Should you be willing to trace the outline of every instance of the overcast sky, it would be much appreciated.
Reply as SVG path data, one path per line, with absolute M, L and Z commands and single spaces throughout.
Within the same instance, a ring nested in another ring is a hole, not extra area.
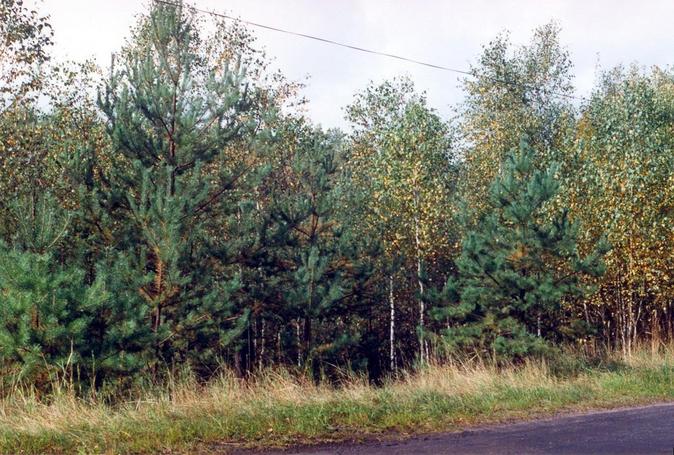
M 467 68 L 479 55 L 482 46 L 503 30 L 510 30 L 513 43 L 522 44 L 528 42 L 535 27 L 554 20 L 562 27 L 561 41 L 571 52 L 578 95 L 587 94 L 592 86 L 598 65 L 608 68 L 620 63 L 637 63 L 646 67 L 653 65 L 667 66 L 674 63 L 674 0 L 426 0 L 193 0 L 193 4 L 200 8 L 225 12 L 252 21 L 455 68 Z M 460 75 L 413 65 L 265 30 L 254 29 L 258 42 L 274 59 L 274 66 L 282 70 L 290 79 L 301 80 L 309 77 L 304 95 L 309 99 L 308 115 L 326 127 L 343 126 L 343 107 L 350 102 L 354 93 L 373 81 L 378 82 L 397 75 L 409 75 L 420 90 L 426 90 L 431 105 L 447 118 L 451 113 L 451 107 L 461 100 Z M 56 57 L 80 60 L 93 57 L 100 65 L 108 65 L 111 53 L 119 48 L 136 14 L 146 9 L 148 0 L 32 0 L 39 10 L 50 15 L 55 31 Z

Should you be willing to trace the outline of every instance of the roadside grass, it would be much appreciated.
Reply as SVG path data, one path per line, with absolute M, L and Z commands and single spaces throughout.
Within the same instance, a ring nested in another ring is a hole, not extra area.
M 617 407 L 674 399 L 674 348 L 657 354 L 641 351 L 625 359 L 616 358 L 593 365 L 571 360 L 552 365 L 539 361 L 502 368 L 475 362 L 432 365 L 414 373 L 404 374 L 380 387 L 373 387 L 360 377 L 347 378 L 339 387 L 318 385 L 284 371 L 263 371 L 253 379 L 242 381 L 227 372 L 205 386 L 188 379 L 143 392 L 137 400 L 110 405 L 79 398 L 65 391 L 41 399 L 28 390 L 16 390 L 0 402 L 0 453 L 44 453 L 208 453 L 211 448 L 222 450 L 231 443 L 249 447 L 265 447 L 348 439 L 388 433 L 405 434 L 455 430 L 473 425 L 529 418 L 564 411 Z

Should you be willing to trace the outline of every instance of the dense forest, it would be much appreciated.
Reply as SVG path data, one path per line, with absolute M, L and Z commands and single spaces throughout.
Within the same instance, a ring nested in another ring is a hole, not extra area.
M 554 23 L 536 29 L 528 45 L 514 46 L 505 32 L 486 44 L 463 82 L 464 99 L 451 119 L 442 119 L 408 77 L 370 84 L 350 100 L 335 99 L 350 125 L 348 131 L 324 130 L 303 115 L 302 86 L 269 69 L 269 60 L 246 27 L 194 12 L 188 6 L 157 3 L 139 20 L 105 69 L 88 62 L 57 62 L 51 55 L 53 32 L 48 18 L 27 8 L 20 0 L 0 0 L 0 362 L 4 383 L 26 382 L 46 388 L 54 378 L 66 376 L 86 387 L 125 386 L 144 376 L 160 377 L 167 372 L 186 367 L 203 379 L 226 367 L 241 375 L 280 365 L 319 378 L 347 369 L 368 373 L 373 379 L 427 362 L 468 355 L 516 362 L 530 356 L 547 356 L 564 347 L 585 351 L 622 350 L 627 356 L 639 342 L 656 348 L 674 337 L 674 71 L 664 68 L 617 67 L 601 73 L 588 99 L 577 99 L 572 82 L 573 66 Z

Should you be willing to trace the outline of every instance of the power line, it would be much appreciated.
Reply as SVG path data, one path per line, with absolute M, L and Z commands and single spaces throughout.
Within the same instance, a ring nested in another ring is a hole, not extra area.
M 235 17 L 222 13 L 202 9 L 189 5 L 180 4 L 165 0 L 153 0 L 154 2 L 175 7 L 184 7 L 196 12 L 223 18 L 242 23 L 255 27 L 308 39 L 361 52 L 386 57 L 414 64 L 444 71 L 456 73 L 474 77 L 476 76 L 469 71 L 427 62 L 394 54 L 373 50 L 340 42 L 329 39 L 262 24 Z M 484 75 L 484 77 L 494 82 L 503 84 L 528 88 L 525 84 L 515 82 Z M 563 93 L 557 93 L 553 92 L 552 95 L 574 99 L 584 99 L 574 95 Z
M 445 71 L 453 72 L 467 75 L 471 75 L 471 72 L 417 60 L 393 54 L 377 51 L 339 42 L 325 38 L 315 36 L 283 29 L 254 22 L 231 16 L 225 14 L 201 9 L 188 5 L 183 6 L 198 12 L 225 18 L 250 25 L 256 27 L 296 36 L 350 49 L 371 54 L 379 55 L 404 61 Z M 155 2 L 174 6 L 180 5 L 164 0 L 154 0 Z

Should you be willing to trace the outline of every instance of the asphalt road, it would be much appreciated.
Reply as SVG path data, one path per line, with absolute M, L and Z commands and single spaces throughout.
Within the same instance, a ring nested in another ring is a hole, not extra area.
M 316 455 L 339 455 L 362 454 L 366 455 L 393 454 L 566 454 L 665 454 L 674 455 L 674 403 L 559 417 L 536 421 L 480 428 L 461 432 L 427 435 L 401 441 L 367 442 L 359 444 L 329 445 L 266 453 Z

